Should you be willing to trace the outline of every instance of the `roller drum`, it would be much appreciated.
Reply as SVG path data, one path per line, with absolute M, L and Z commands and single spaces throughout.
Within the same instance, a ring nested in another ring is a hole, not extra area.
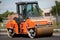
M 39 27 L 37 28 L 36 29 L 36 37 L 45 36 L 52 36 L 53 31 L 53 27 Z

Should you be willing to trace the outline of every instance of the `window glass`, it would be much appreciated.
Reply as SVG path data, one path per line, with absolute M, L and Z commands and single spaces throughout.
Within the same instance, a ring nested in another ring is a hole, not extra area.
M 27 13 L 29 17 L 31 17 L 40 16 L 38 12 L 38 10 L 36 6 L 38 5 L 36 4 L 28 4 L 27 7 Z

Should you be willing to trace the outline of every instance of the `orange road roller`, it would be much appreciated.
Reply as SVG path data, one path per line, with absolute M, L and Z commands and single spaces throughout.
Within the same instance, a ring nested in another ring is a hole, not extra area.
M 51 20 L 50 21 L 48 19 L 45 19 L 43 17 L 40 17 L 40 13 L 39 13 L 39 6 L 38 6 L 38 2 L 36 1 L 35 2 L 18 2 L 16 4 L 17 13 L 16 13 L 16 16 L 11 20 L 6 23 L 6 28 L 7 28 L 8 35 L 9 37 L 13 37 L 16 34 L 28 35 L 30 38 L 40 37 L 40 36 L 52 36 L 53 33 L 53 21 Z M 42 19 L 41 19 L 42 18 Z

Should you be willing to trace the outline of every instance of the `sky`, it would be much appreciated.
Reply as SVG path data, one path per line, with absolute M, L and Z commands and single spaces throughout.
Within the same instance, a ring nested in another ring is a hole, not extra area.
M 6 12 L 4 11 L 8 10 L 12 12 L 16 12 L 16 7 L 15 3 L 21 1 L 33 1 L 31 0 L 0 0 L 1 1 L 3 2 L 0 4 L 0 14 Z M 32 0 L 34 1 L 38 1 L 39 7 L 42 9 L 46 8 L 50 8 L 55 5 L 55 0 Z M 58 0 L 58 1 L 59 1 L 60 0 Z

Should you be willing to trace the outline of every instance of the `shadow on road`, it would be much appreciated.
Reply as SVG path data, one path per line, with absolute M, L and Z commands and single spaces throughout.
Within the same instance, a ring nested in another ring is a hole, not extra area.
M 19 35 L 15 35 L 14 38 L 21 38 L 19 37 L 25 38 L 29 38 L 28 35 L 17 34 Z M 35 37 L 36 38 L 44 38 L 49 37 L 53 37 L 55 36 L 51 36 L 43 35 L 45 36 Z
M 14 38 L 19 38 L 21 37 L 25 38 L 29 38 L 28 35 L 17 34 L 19 35 L 15 35 Z
M 51 36 L 46 36 L 36 37 L 33 39 L 42 38 L 60 38 L 60 36 L 53 35 Z M 29 38 L 28 35 L 24 35 L 20 34 L 18 35 L 16 35 L 12 38 Z M 9 38 L 8 35 L 0 35 L 0 37 L 1 37 L 4 38 L 2 37 Z

